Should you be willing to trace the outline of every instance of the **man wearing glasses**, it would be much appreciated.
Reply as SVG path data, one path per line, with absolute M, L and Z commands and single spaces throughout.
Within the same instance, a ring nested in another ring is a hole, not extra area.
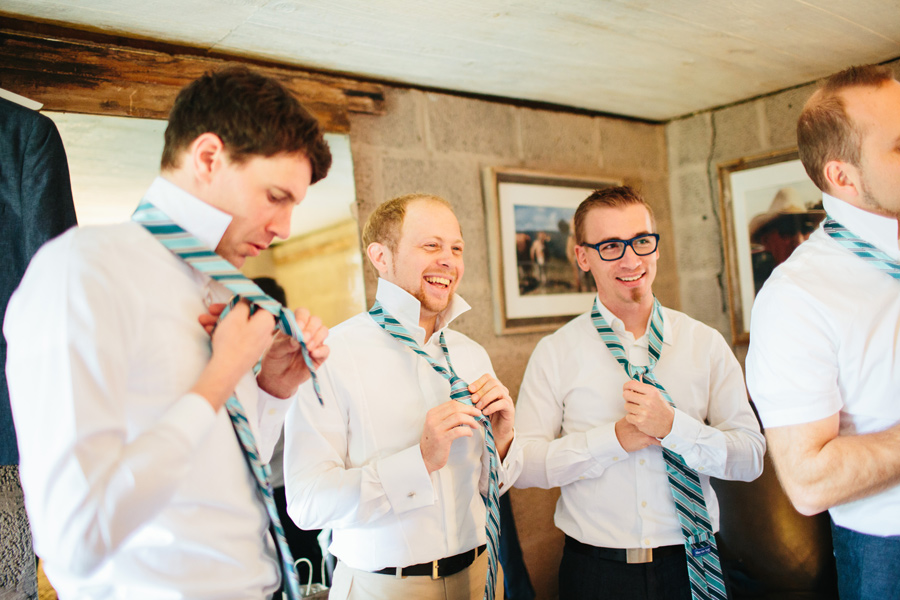
M 562 488 L 554 522 L 567 536 L 558 580 L 561 599 L 606 598 L 612 589 L 620 599 L 689 599 L 693 597 L 724 598 L 726 593 L 713 534 L 718 530 L 718 505 L 708 478 L 751 481 L 762 472 L 765 443 L 747 398 L 740 366 L 722 336 L 715 330 L 679 312 L 659 306 L 652 293 L 658 258 L 658 240 L 650 207 L 636 191 L 626 186 L 595 191 L 578 207 L 574 219 L 577 265 L 593 277 L 598 292 L 592 308 L 539 342 L 529 362 L 518 399 L 516 430 L 526 459 L 516 487 Z

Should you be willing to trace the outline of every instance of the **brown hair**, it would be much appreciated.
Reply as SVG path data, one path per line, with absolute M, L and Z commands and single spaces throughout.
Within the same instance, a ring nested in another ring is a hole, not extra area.
M 847 114 L 844 99 L 840 93 L 849 88 L 866 86 L 879 87 L 893 78 L 893 73 L 888 67 L 879 65 L 864 65 L 851 67 L 833 75 L 808 100 L 798 120 L 797 135 L 800 159 L 808 175 L 820 190 L 827 193 L 829 187 L 824 174 L 824 165 L 831 160 L 839 160 L 859 167 L 862 137 L 863 133 Z
M 365 224 L 362 235 L 363 247 L 367 248 L 372 243 L 376 242 L 386 245 L 391 252 L 395 251 L 400 237 L 400 233 L 407 206 L 414 201 L 423 200 L 429 200 L 445 206 L 452 211 L 452 207 L 448 201 L 440 197 L 428 194 L 414 193 L 396 197 L 381 204 L 375 210 L 368 218 Z
M 178 167 L 180 155 L 196 138 L 205 133 L 213 133 L 221 139 L 231 160 L 241 164 L 253 156 L 270 157 L 280 153 L 302 153 L 309 159 L 312 169 L 312 184 L 325 177 L 331 165 L 332 157 L 318 122 L 280 82 L 242 66 L 233 66 L 218 71 L 208 72 L 186 86 L 180 91 L 170 112 L 161 164 L 163 170 Z
M 590 211 L 600 208 L 618 208 L 630 205 L 641 205 L 646 208 L 651 218 L 651 222 L 655 229 L 655 222 L 652 209 L 639 192 L 629 186 L 616 186 L 600 189 L 595 191 L 579 205 L 573 218 L 576 244 L 580 245 L 585 242 L 584 237 L 584 223 Z

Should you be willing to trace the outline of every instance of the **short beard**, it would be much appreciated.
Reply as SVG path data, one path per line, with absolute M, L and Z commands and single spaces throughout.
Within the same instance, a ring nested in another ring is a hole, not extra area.
M 862 203 L 865 208 L 879 215 L 900 220 L 900 211 L 887 209 L 872 195 L 864 181 L 860 185 L 861 199 Z

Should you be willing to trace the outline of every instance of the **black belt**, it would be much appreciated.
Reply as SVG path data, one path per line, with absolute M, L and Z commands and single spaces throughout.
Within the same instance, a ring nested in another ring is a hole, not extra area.
M 647 563 L 675 554 L 685 555 L 685 547 L 681 545 L 664 546 L 656 548 L 645 548 L 627 549 L 598 547 L 586 544 L 566 535 L 565 540 L 566 549 L 579 554 L 593 558 L 636 564 Z
M 430 576 L 434 579 L 451 576 L 469 567 L 486 549 L 486 544 L 479 547 L 457 555 L 425 563 L 399 568 L 390 567 L 375 571 L 375 573 L 402 576 Z

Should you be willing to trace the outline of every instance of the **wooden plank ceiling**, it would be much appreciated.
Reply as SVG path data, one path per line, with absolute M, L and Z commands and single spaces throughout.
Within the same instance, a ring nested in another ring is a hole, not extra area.
M 562 2 L 533 0 L 185 0 L 4 0 L 2 10 L 8 14 L 193 46 L 207 51 L 247 56 L 315 69 L 434 88 L 556 104 L 656 121 L 661 121 L 806 83 L 852 64 L 884 61 L 900 56 L 900 2 L 893 0 L 573 0 Z

